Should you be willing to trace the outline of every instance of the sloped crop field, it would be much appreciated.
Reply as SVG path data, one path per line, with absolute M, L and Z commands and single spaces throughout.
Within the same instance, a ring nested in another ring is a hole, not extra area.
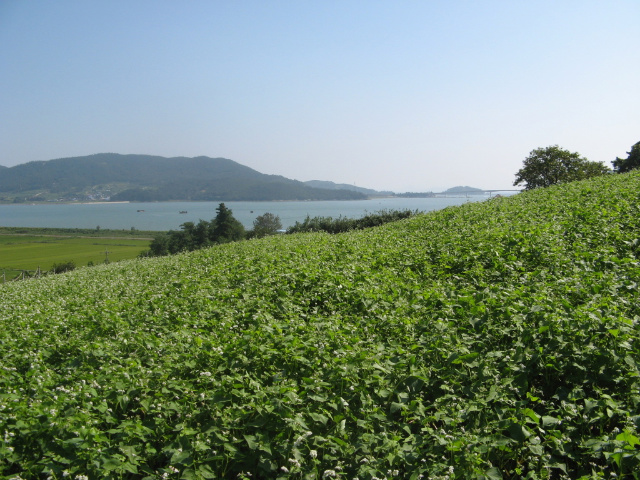
M 487 478 L 639 478 L 640 464 L 640 174 L 611 176 L 448 209 L 368 230 L 339 235 L 303 234 L 230 244 L 175 257 L 128 261 L 0 287 L 0 474 L 8 478 L 76 479 L 183 478 L 451 479 Z

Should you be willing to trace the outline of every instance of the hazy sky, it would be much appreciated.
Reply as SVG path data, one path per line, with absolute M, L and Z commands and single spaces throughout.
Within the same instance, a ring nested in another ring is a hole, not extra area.
M 396 191 L 439 190 L 460 184 L 484 188 L 510 188 L 523 159 L 535 148 L 556 144 L 608 165 L 617 156 L 623 157 L 640 136 L 640 0 L 559 0 L 325 1 L 237 1 L 0 0 L 0 165 L 9 166 L 30 161 L 108 152 L 180 156 L 226 157 L 265 173 L 303 180 L 328 180 Z

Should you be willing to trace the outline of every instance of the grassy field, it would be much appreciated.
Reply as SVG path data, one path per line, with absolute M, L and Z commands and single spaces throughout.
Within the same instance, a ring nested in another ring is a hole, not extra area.
M 132 229 L 127 230 L 123 229 L 100 229 L 68 228 L 21 227 L 10 227 L 0 226 L 0 235 L 5 235 L 62 236 L 100 237 L 117 238 L 128 238 L 149 239 L 159 232 L 155 231 L 148 231 Z
M 639 479 L 640 463 L 640 173 L 604 177 L 451 208 L 370 229 L 334 235 L 323 233 L 294 234 L 228 244 L 170 257 L 129 260 L 0 286 L 0 477 L 32 479 L 346 479 Z
M 84 266 L 90 263 L 96 264 L 104 263 L 107 258 L 110 262 L 134 258 L 141 252 L 148 248 L 150 242 L 147 231 L 145 238 L 141 235 L 135 236 L 128 234 L 117 237 L 118 231 L 104 231 L 100 233 L 110 238 L 91 236 L 71 230 L 57 229 L 0 229 L 0 272 L 5 272 L 6 278 L 11 278 L 17 275 L 19 271 L 51 270 L 52 265 L 72 261 L 78 266 Z

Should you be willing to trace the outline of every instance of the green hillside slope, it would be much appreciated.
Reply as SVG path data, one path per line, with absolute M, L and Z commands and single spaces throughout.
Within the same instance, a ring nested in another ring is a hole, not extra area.
M 0 334 L 0 476 L 29 478 L 342 478 L 346 479 L 403 478 L 637 478 L 640 470 L 640 296 L 640 174 L 610 176 L 447 209 L 373 229 L 337 235 L 303 234 L 234 243 L 179 256 L 123 262 L 0 287 L 2 315 Z

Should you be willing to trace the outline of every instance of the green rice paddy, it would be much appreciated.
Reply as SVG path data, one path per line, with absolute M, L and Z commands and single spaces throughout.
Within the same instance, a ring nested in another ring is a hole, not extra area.
M 148 239 L 130 238 L 104 238 L 69 236 L 52 236 L 23 234 L 19 235 L 9 234 L 1 234 L 0 239 L 0 271 L 6 271 L 7 277 L 12 272 L 25 270 L 30 271 L 49 271 L 54 264 L 72 261 L 78 266 L 103 263 L 107 260 L 110 262 L 134 258 L 147 248 L 150 242 Z

